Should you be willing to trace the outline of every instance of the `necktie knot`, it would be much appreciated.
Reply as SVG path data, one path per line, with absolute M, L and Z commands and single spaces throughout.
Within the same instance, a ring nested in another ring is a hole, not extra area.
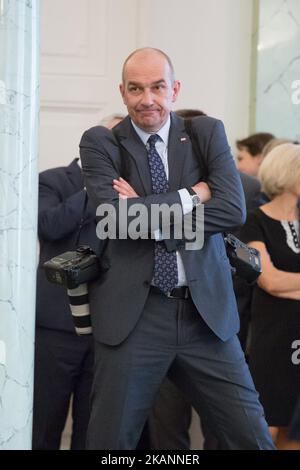
M 148 142 L 150 148 L 155 148 L 155 146 L 156 142 L 161 138 L 156 134 L 154 134 L 150 136 L 147 142 Z

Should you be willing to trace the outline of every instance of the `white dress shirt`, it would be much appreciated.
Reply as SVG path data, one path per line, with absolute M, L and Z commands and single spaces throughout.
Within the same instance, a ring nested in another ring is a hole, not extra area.
M 160 137 L 155 146 L 157 151 L 161 158 L 163 163 L 167 179 L 169 178 L 168 155 L 168 143 L 170 127 L 171 121 L 169 116 L 167 121 L 162 128 L 158 131 L 154 133 Z M 183 189 L 178 190 L 181 200 L 184 215 L 192 211 L 193 207 L 191 195 L 189 193 L 187 189 L 183 188 Z M 182 260 L 180 253 L 176 251 L 177 260 L 178 276 L 178 286 L 187 286 L 186 276 Z M 131 121 L 134 128 L 136 132 L 146 147 L 148 148 L 148 141 L 149 137 L 154 134 L 148 133 L 136 126 L 134 122 Z M 160 231 L 155 232 L 155 238 L 157 241 L 162 240 L 162 237 Z

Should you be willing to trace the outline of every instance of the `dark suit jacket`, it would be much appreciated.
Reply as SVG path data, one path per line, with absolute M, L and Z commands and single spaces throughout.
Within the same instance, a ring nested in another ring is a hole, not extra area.
M 220 121 L 209 117 L 200 117 L 195 119 L 195 131 L 199 138 L 200 147 L 207 164 L 209 176 L 208 181 L 214 197 L 205 205 L 205 244 L 201 250 L 194 251 L 181 249 L 181 253 L 189 286 L 193 300 L 200 314 L 208 325 L 221 339 L 226 340 L 239 330 L 239 322 L 235 298 L 233 292 L 230 266 L 226 253 L 221 233 L 243 223 L 245 218 L 245 205 L 241 183 L 227 141 L 223 125 Z M 115 137 L 106 129 L 98 126 L 90 129 L 84 133 L 80 143 L 80 149 L 85 182 L 89 195 L 96 205 L 110 202 L 118 211 L 119 201 L 118 195 L 112 186 L 112 179 L 120 176 L 125 158 L 127 170 L 126 178 L 138 194 L 139 198 L 128 199 L 128 207 L 137 202 L 141 203 L 151 212 L 151 204 L 181 204 L 178 189 L 192 186 L 200 180 L 199 158 L 193 154 L 192 145 L 186 132 L 183 119 L 171 112 L 171 123 L 168 146 L 169 174 L 169 193 L 152 195 L 151 179 L 146 148 L 134 130 L 129 117 L 125 118 L 115 129 Z M 94 335 L 97 340 L 115 346 L 125 339 L 135 326 L 142 312 L 148 295 L 154 267 L 154 240 L 125 240 L 109 240 L 103 258 L 107 270 L 102 277 L 91 286 L 90 297 Z M 120 147 L 124 150 L 121 156 Z
M 243 350 L 246 351 L 249 331 L 251 312 L 251 304 L 252 300 L 253 286 L 249 285 L 245 280 L 237 276 L 233 276 L 233 282 L 234 290 L 237 302 L 240 319 L 240 326 L 239 337 Z M 247 212 L 262 204 L 261 186 L 259 181 L 255 178 L 240 171 L 241 180 L 245 196 Z M 240 228 L 239 228 L 233 232 L 238 238 L 239 236 Z
M 261 193 L 261 185 L 259 181 L 254 177 L 241 172 L 239 172 L 245 196 L 246 206 L 247 212 L 257 207 L 262 203 L 260 203 Z
M 38 221 L 38 232 L 40 244 L 40 257 L 37 274 L 36 322 L 37 326 L 48 328 L 75 332 L 68 300 L 66 288 L 49 283 L 42 268 L 44 262 L 66 251 L 75 250 L 79 229 L 82 225 L 80 235 L 79 244 L 88 244 L 96 251 L 100 251 L 100 244 L 96 236 L 95 209 L 89 202 L 84 211 L 86 193 L 84 189 L 82 172 L 75 159 L 68 167 L 62 167 L 46 170 L 39 175 L 39 198 Z

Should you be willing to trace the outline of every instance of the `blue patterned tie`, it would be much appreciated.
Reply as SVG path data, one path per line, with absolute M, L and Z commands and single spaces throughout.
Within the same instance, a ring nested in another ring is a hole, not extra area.
M 167 252 L 164 242 L 155 242 L 154 263 L 154 274 L 153 279 L 154 285 L 161 289 L 166 294 L 170 292 L 178 283 L 178 276 L 176 252 Z M 150 136 L 148 140 L 148 157 L 152 183 L 152 189 L 154 194 L 165 193 L 169 190 L 169 186 L 162 160 L 156 149 L 155 144 L 161 138 L 156 134 Z

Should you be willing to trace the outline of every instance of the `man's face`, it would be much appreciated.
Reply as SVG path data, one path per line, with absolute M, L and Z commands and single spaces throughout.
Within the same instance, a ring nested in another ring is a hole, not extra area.
M 147 132 L 152 133 L 156 132 L 164 125 L 168 118 L 172 105 L 176 100 L 180 87 L 180 82 L 172 80 L 170 68 L 166 59 L 157 52 L 136 53 L 127 63 L 124 70 L 123 82 L 120 86 L 121 95 L 131 118 L 136 125 Z
M 242 148 L 238 150 L 237 159 L 237 166 L 238 170 L 242 172 L 252 176 L 257 177 L 258 171 L 263 158 L 261 154 L 260 154 L 256 156 L 252 156 L 245 147 L 242 147 Z

